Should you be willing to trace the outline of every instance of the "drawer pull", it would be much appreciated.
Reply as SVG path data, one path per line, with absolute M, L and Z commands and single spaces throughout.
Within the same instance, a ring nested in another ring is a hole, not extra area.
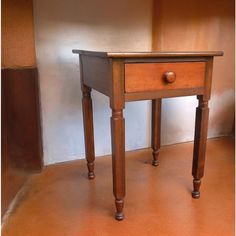
M 170 71 L 164 73 L 164 78 L 165 82 L 170 83 L 171 83 L 175 82 L 176 78 L 176 74 L 174 72 Z

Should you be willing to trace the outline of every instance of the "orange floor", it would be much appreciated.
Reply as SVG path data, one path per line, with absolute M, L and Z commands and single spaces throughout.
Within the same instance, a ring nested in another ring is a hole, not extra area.
M 123 236 L 154 236 L 158 235 L 163 236 L 234 236 L 234 139 L 230 138 L 208 139 L 206 168 L 201 189 L 201 198 L 197 200 L 191 197 L 192 182 L 191 171 L 192 154 L 193 144 L 189 143 L 163 147 L 160 154 L 160 164 L 157 168 L 150 165 L 151 155 L 150 149 L 141 150 L 127 153 L 126 166 L 127 193 L 125 201 L 125 221 L 119 222 L 113 219 L 114 208 L 112 190 L 111 167 L 111 157 L 97 158 L 96 165 L 96 179 L 91 181 L 86 178 L 86 168 L 84 160 L 80 160 L 56 165 L 48 166 L 42 173 L 32 177 L 25 187 L 18 203 L 10 216 L 3 225 L 2 234 L 4 236 L 102 236 L 118 235 Z
M 30 175 L 30 173 L 14 168 L 8 167 L 4 169 L 2 169 L 1 178 L 2 189 L 1 190 L 1 216 L 3 216 L 7 210 L 7 209 L 17 193 L 28 179 Z

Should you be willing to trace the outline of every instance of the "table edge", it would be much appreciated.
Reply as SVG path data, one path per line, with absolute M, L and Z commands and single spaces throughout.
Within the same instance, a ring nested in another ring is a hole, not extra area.
M 178 51 L 174 52 L 168 51 L 138 52 L 111 52 L 91 51 L 75 49 L 74 49 L 73 48 L 72 53 L 77 54 L 91 56 L 99 57 L 118 58 L 155 58 L 176 57 L 206 57 L 223 56 L 225 52 L 221 51 Z

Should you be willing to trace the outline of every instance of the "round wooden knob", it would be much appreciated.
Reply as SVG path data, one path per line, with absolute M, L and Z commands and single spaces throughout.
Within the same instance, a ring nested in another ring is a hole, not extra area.
M 176 74 L 174 72 L 170 71 L 164 73 L 164 78 L 165 82 L 170 83 L 171 83 L 175 82 L 176 78 Z

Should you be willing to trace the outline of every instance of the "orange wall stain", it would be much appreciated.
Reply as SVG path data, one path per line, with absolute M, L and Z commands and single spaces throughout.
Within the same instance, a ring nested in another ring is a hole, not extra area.
M 228 0 L 224 1 L 218 0 L 201 0 L 195 1 L 183 0 L 179 1 L 169 0 L 154 0 L 153 9 L 153 43 L 152 41 L 153 50 L 172 51 L 177 51 L 190 50 L 194 51 L 209 50 L 223 50 L 225 55 L 214 59 L 214 63 L 212 89 L 212 100 L 210 104 L 211 110 L 210 128 L 216 126 L 220 129 L 225 130 L 220 133 L 227 132 L 227 128 L 223 128 L 223 126 L 233 126 L 234 112 L 234 92 L 235 70 L 235 58 L 234 54 L 235 50 L 235 27 L 234 0 Z M 218 99 L 221 98 L 221 103 L 226 105 L 223 109 L 216 108 L 220 106 Z M 215 122 L 219 124 L 213 124 Z
M 2 3 L 2 67 L 6 68 L 23 67 L 30 67 L 36 65 L 35 44 L 34 40 L 33 9 L 33 5 L 32 0 L 13 0 L 9 1 L 7 0 L 3 0 Z

